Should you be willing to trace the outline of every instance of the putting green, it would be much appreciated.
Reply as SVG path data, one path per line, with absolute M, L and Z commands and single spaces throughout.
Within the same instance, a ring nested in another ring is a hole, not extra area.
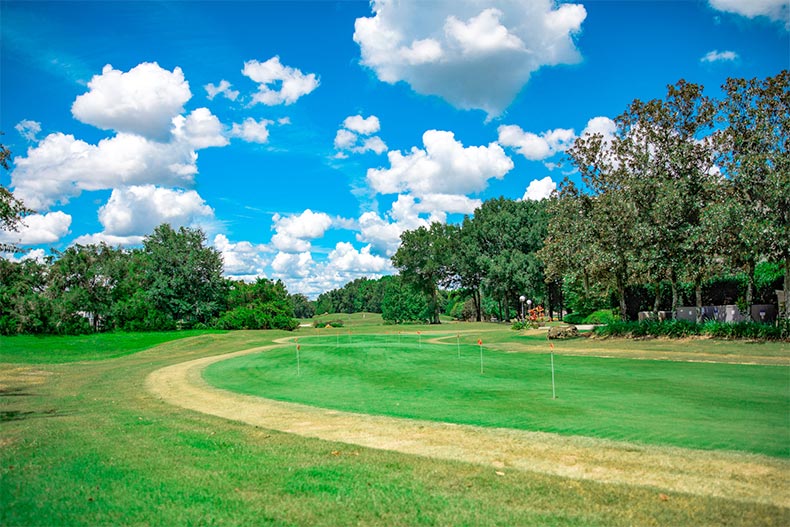
M 453 343 L 436 344 L 416 335 L 336 335 L 299 339 L 299 368 L 295 342 L 281 348 L 218 362 L 202 372 L 207 382 L 219 388 L 272 399 L 353 412 L 592 437 L 648 444 L 714 450 L 735 450 L 788 458 L 787 417 L 790 406 L 790 367 L 780 366 L 695 363 L 555 355 L 557 399 L 552 399 L 550 356 L 543 354 L 483 350 L 483 375 L 480 371 L 480 347 L 461 343 L 460 350 Z

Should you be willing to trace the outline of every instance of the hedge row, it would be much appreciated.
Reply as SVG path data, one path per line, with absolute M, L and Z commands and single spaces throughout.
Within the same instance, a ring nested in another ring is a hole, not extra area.
M 651 320 L 639 322 L 631 321 L 614 321 L 605 326 L 601 326 L 594 329 L 594 335 L 603 337 L 614 336 L 633 338 L 646 337 L 663 337 L 680 338 L 692 336 L 707 336 L 715 338 L 732 339 L 783 340 L 790 340 L 790 321 L 785 319 L 775 325 L 752 322 L 729 323 L 710 321 L 700 324 L 682 320 L 669 320 L 661 322 Z

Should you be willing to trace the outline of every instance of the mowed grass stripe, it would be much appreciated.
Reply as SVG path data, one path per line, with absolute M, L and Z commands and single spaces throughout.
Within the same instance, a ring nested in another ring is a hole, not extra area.
M 484 375 L 480 374 L 479 347 L 462 344 L 460 360 L 454 346 L 430 344 L 423 340 L 421 349 L 416 337 L 403 335 L 399 346 L 395 336 L 342 336 L 338 348 L 335 338 L 300 339 L 301 376 L 296 374 L 295 345 L 213 364 L 204 371 L 204 378 L 212 385 L 240 393 L 346 411 L 467 424 L 559 433 L 690 448 L 736 450 L 782 457 L 790 456 L 787 416 L 790 409 L 790 371 L 788 367 L 634 360 L 571 356 L 555 356 L 558 400 L 551 399 L 551 375 L 548 355 L 503 353 L 484 349 Z

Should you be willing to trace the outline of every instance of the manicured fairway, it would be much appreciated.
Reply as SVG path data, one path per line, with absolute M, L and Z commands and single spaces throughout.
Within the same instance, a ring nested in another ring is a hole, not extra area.
M 339 332 L 330 336 L 299 339 L 301 375 L 297 375 L 295 346 L 220 362 L 206 369 L 203 377 L 215 386 L 243 393 L 342 410 L 470 424 L 552 432 L 693 448 L 738 450 L 784 457 L 790 456 L 787 417 L 790 410 L 790 368 L 783 366 L 696 363 L 555 355 L 557 399 L 552 401 L 550 361 L 549 354 L 509 353 L 484 349 L 484 374 L 480 374 L 479 347 L 461 344 L 461 358 L 452 338 L 445 344 L 430 344 L 424 336 L 421 345 L 416 335 L 351 335 Z

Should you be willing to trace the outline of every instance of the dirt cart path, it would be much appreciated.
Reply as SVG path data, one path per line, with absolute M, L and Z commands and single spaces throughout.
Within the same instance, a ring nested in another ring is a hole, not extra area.
M 790 507 L 790 461 L 759 455 L 638 445 L 623 442 L 518 430 L 489 428 L 360 414 L 330 410 L 233 393 L 210 386 L 202 379 L 202 371 L 210 364 L 240 355 L 264 352 L 277 346 L 267 346 L 180 363 L 154 371 L 146 380 L 146 390 L 168 403 L 196 411 L 265 428 L 318 439 L 441 459 L 467 462 L 486 465 L 505 476 L 509 470 L 530 471 L 606 483 L 650 486 L 658 489 Z

